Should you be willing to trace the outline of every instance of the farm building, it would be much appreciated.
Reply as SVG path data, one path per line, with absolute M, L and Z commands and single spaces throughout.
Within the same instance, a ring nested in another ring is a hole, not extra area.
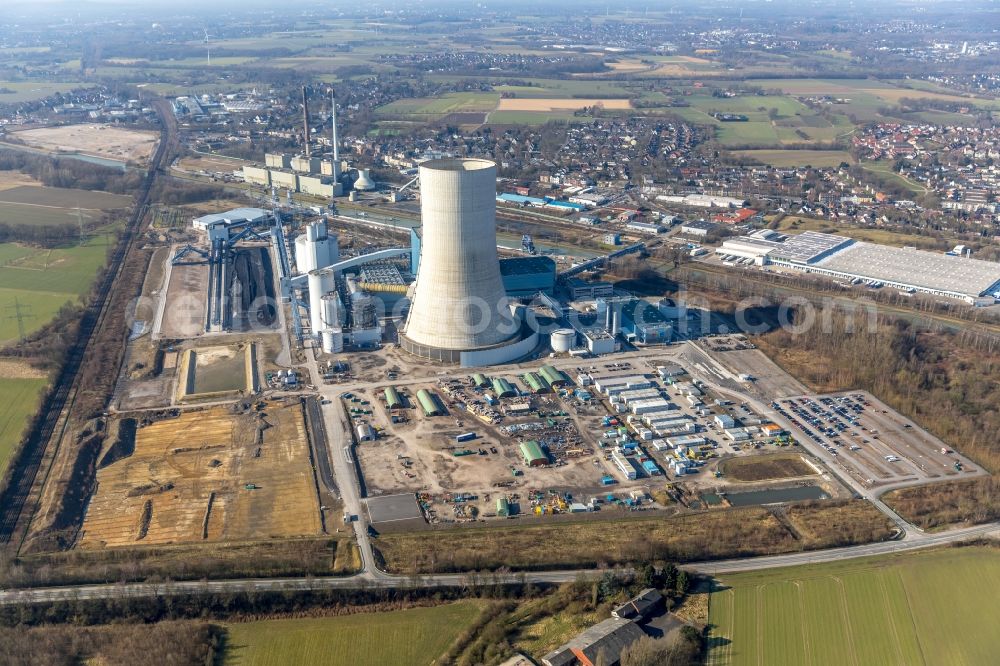
M 663 607 L 663 598 L 661 594 L 653 588 L 648 588 L 641 591 L 640 594 L 612 610 L 612 616 L 619 619 L 636 620 L 642 620 L 646 618 Z
M 432 393 L 425 389 L 419 389 L 416 395 L 418 401 L 421 407 L 424 412 L 425 416 L 439 416 L 442 412 L 438 398 Z
M 525 463 L 529 466 L 538 466 L 547 465 L 549 461 L 548 457 L 543 451 L 538 442 L 533 440 L 529 440 L 521 443 L 519 448 Z
M 586 630 L 562 646 L 542 658 L 542 663 L 546 666 L 564 666 L 580 664 L 587 666 L 594 666 L 599 663 L 609 666 L 615 666 L 620 663 L 620 657 L 625 648 L 645 636 L 644 632 L 634 621 L 612 617 Z

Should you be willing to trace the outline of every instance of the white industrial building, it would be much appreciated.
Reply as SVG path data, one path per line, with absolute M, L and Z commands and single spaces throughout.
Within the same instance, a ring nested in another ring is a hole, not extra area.
M 228 240 L 231 229 L 259 224 L 269 220 L 271 214 L 264 209 L 244 207 L 220 213 L 206 215 L 193 219 L 192 224 L 193 228 L 206 233 L 210 241 L 218 239 Z
M 770 265 L 872 286 L 884 286 L 910 293 L 924 293 L 934 296 L 958 299 L 973 305 L 991 305 L 1000 299 L 1000 263 L 909 248 L 900 248 L 853 240 L 846 237 L 809 231 L 796 235 L 783 235 L 772 230 L 761 230 L 747 236 L 726 240 L 715 253 L 723 258 L 751 260 L 758 265 Z
M 632 375 L 626 376 L 622 376 L 616 376 L 595 378 L 595 386 L 597 390 L 610 396 L 629 390 L 653 388 L 653 382 L 640 375 Z

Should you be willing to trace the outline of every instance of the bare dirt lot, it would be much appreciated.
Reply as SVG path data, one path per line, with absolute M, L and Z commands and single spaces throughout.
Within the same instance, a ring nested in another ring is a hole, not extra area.
M 814 475 L 818 472 L 803 460 L 801 456 L 794 454 L 789 455 L 781 454 L 736 458 L 727 460 L 719 467 L 728 480 L 748 482 Z
M 538 112 L 571 111 L 596 106 L 608 109 L 631 109 L 631 102 L 626 99 L 550 99 L 506 98 L 501 99 L 497 107 L 497 111 L 534 111 Z
M 247 162 L 243 160 L 219 156 L 201 155 L 187 156 L 178 160 L 175 164 L 175 167 L 181 170 L 190 172 L 211 174 L 215 173 L 226 174 L 230 174 L 234 171 L 240 170 Z
M 61 152 L 76 152 L 123 161 L 146 162 L 150 159 L 158 139 L 157 133 L 117 128 L 101 124 L 80 124 L 20 131 L 15 135 L 30 146 Z
M 209 276 L 209 268 L 208 263 L 194 260 L 190 263 L 178 264 L 169 267 L 169 283 L 163 296 L 166 300 L 162 307 L 162 318 L 157 332 L 160 337 L 173 338 L 193 338 L 205 332 L 206 300 Z
M 264 409 L 235 414 L 228 406 L 182 412 L 179 417 L 159 420 L 136 430 L 133 452 L 126 442 L 120 449 L 103 454 L 97 475 L 98 487 L 87 512 L 78 544 L 82 548 L 107 547 L 317 535 L 322 533 L 322 522 L 309 451 L 303 410 L 299 400 L 266 403 Z

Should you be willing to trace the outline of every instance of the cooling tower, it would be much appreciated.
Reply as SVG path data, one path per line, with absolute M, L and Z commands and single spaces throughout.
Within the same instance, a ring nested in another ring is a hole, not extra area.
M 516 341 L 519 327 L 510 311 L 500 273 L 495 231 L 496 169 L 494 162 L 475 159 L 441 159 L 422 163 L 419 170 L 421 201 L 422 234 L 418 275 L 414 286 L 409 316 L 400 343 L 403 348 L 417 355 L 448 362 L 461 361 L 461 352 L 505 347 Z

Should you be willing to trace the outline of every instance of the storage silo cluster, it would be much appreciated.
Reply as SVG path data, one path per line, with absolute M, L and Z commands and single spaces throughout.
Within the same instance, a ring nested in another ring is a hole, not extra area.
M 331 265 L 339 261 L 339 245 L 337 236 L 328 232 L 326 221 L 318 221 L 306 226 L 305 233 L 295 238 L 295 263 L 299 272 L 305 274 Z
M 509 304 L 502 280 L 496 244 L 496 165 L 491 161 L 479 159 L 437 159 L 421 164 L 419 170 L 422 230 L 418 273 L 411 291 L 411 305 L 404 332 L 400 336 L 400 346 L 415 355 L 443 362 L 483 365 L 507 362 L 525 354 L 519 324 Z

